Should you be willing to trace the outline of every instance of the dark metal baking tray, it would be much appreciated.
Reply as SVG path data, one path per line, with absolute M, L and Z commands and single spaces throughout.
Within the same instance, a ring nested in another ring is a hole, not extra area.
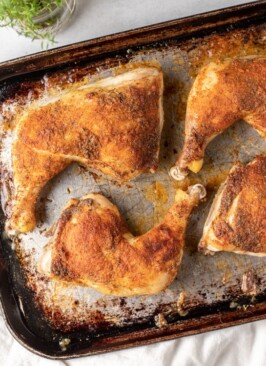
M 5 217 L 1 212 L 2 232 L 0 263 L 0 285 L 2 310 L 8 328 L 15 338 L 28 349 L 37 354 L 54 359 L 75 357 L 122 349 L 151 343 L 266 318 L 266 295 L 265 260 L 254 262 L 241 259 L 233 255 L 225 260 L 202 257 L 198 260 L 192 222 L 188 230 L 190 241 L 184 261 L 183 266 L 189 266 L 195 262 L 195 266 L 207 266 L 212 261 L 223 275 L 223 280 L 228 282 L 228 287 L 203 286 L 197 297 L 180 300 L 181 292 L 175 309 L 171 294 L 165 293 L 161 299 L 153 300 L 157 305 L 149 311 L 145 309 L 148 299 L 142 299 L 139 303 L 145 308 L 133 309 L 137 312 L 131 320 L 130 308 L 125 299 L 118 299 L 113 305 L 119 307 L 119 311 L 127 305 L 127 317 L 119 326 L 107 320 L 100 311 L 94 316 L 92 327 L 74 321 L 64 328 L 62 318 L 54 316 L 54 324 L 48 322 L 36 299 L 33 286 L 28 286 L 26 269 L 20 264 L 26 259 L 20 257 L 4 234 L 4 225 Z M 40 89 L 47 74 L 55 84 L 62 82 L 62 76 L 71 71 L 71 77 L 78 80 L 88 73 L 106 72 L 120 64 L 135 61 L 157 58 L 162 62 L 168 79 L 175 78 L 172 60 L 177 62 L 173 65 L 182 69 L 184 57 L 191 73 L 178 80 L 180 109 L 170 112 L 174 101 L 172 95 L 176 94 L 176 84 L 166 79 L 165 102 L 167 124 L 162 140 L 162 165 L 170 165 L 165 155 L 170 148 L 174 151 L 171 158 L 175 159 L 175 142 L 167 140 L 171 134 L 169 120 L 172 113 L 177 114 L 182 121 L 188 87 L 201 65 L 214 56 L 236 56 L 238 51 L 242 56 L 256 51 L 259 55 L 265 51 L 265 39 L 260 37 L 265 30 L 266 8 L 266 0 L 172 21 L 72 45 L 9 61 L 0 64 L 0 100 L 5 102 L 18 94 L 23 98 L 31 88 Z M 221 161 L 224 165 L 224 172 L 218 174 L 213 167 L 213 175 L 209 174 L 207 184 L 210 191 L 215 191 L 232 161 Z M 243 274 L 252 278 L 257 287 L 257 296 L 241 292 L 241 278 Z M 219 146 L 223 148 L 223 141 L 233 135 L 251 132 L 240 124 L 216 141 Z M 137 224 L 124 208 L 125 217 L 132 221 L 133 230 L 138 231 Z M 143 188 L 150 178 L 145 177 L 133 184 Z M 242 158 L 246 159 L 259 152 L 255 143 L 253 151 Z M 106 189 L 101 177 L 94 173 L 101 189 Z M 162 314 L 166 322 L 158 322 L 158 314 Z M 72 340 L 67 347 L 62 346 L 66 338 Z M 126 189 L 118 186 L 111 191 L 121 190 L 125 193 Z M 142 226 L 146 229 L 154 223 L 146 222 Z M 194 217 L 194 221 L 202 214 L 198 210 Z M 227 263 L 234 257 L 231 270 Z M 156 215 L 160 216 L 163 210 L 159 207 Z M 238 264 L 240 272 L 232 274 Z M 252 135 L 253 142 L 257 142 L 257 135 Z M 169 191 L 169 183 L 164 182 L 163 177 L 162 181 Z M 186 271 L 181 269 L 180 277 L 184 276 Z M 76 167 L 64 174 L 72 174 Z M 159 171 L 156 179 L 161 180 Z M 255 264 L 254 271 L 249 270 Z M 194 281 L 195 274 L 190 274 Z M 174 293 L 174 285 L 170 290 Z M 172 300 L 166 301 L 167 296 Z M 222 293 L 217 295 L 218 290 Z

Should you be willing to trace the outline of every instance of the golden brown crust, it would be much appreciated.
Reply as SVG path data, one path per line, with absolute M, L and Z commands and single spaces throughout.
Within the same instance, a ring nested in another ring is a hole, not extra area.
M 162 92 L 162 75 L 159 71 L 156 75 L 147 75 L 140 79 L 110 89 L 104 87 L 92 89 L 86 89 L 76 90 L 67 94 L 55 102 L 29 112 L 20 124 L 18 130 L 17 137 L 27 145 L 39 151 L 46 151 L 52 154 L 64 156 L 80 161 L 87 165 L 101 170 L 105 165 L 110 167 L 109 175 L 120 179 L 127 180 L 150 168 L 155 169 L 158 163 L 158 154 L 161 128 L 160 123 L 160 100 Z
M 158 293 L 167 287 L 174 279 L 183 254 L 184 237 L 188 218 L 192 209 L 197 204 L 198 199 L 195 195 L 191 196 L 182 192 L 173 206 L 167 214 L 163 222 L 142 236 L 135 238 L 128 231 L 115 206 L 105 205 L 99 202 L 99 197 L 107 201 L 104 197 L 97 195 L 89 199 L 72 200 L 70 204 L 64 211 L 58 222 L 54 238 L 49 246 L 52 254 L 51 274 L 61 280 L 93 287 L 105 293 L 122 296 L 127 296 Z
M 212 236 L 209 231 L 204 235 L 202 241 L 205 247 L 211 247 L 220 250 L 241 252 L 243 253 L 266 254 L 266 155 L 262 155 L 246 166 L 239 164 L 232 169 L 227 179 L 225 189 L 223 190 L 218 213 L 211 224 L 211 228 Z
M 221 62 L 211 63 L 202 69 L 198 75 L 190 92 L 188 100 L 186 118 L 186 134 L 184 147 L 177 163 L 180 169 L 184 171 L 188 170 L 193 162 L 202 160 L 205 149 L 210 140 L 219 134 L 238 120 L 243 119 L 256 128 L 262 137 L 266 138 L 266 57 L 254 57 L 250 58 L 234 59 Z
M 85 85 L 76 89 L 72 88 L 69 92 L 58 97 L 58 101 L 52 101 L 48 104 L 42 106 L 38 101 L 21 116 L 15 130 L 16 136 L 13 146 L 12 153 L 15 193 L 12 216 L 9 225 L 14 229 L 24 232 L 34 229 L 36 221 L 34 211 L 34 207 L 38 194 L 47 181 L 57 174 L 73 161 L 98 169 L 109 176 L 123 180 L 131 179 L 148 170 L 154 171 L 158 164 L 160 138 L 163 120 L 162 111 L 163 76 L 159 67 L 145 65 L 138 65 L 129 71 L 112 78 L 108 78 L 91 85 Z
M 19 227 L 20 232 L 26 232 L 31 230 L 36 226 L 35 209 L 35 204 L 40 191 L 48 180 L 53 177 L 68 166 L 72 162 L 66 159 L 45 153 L 37 153 L 32 149 L 19 140 L 16 140 L 13 146 L 12 153 L 14 175 L 14 189 L 12 203 L 12 215 L 9 223 L 8 224 L 8 228 Z

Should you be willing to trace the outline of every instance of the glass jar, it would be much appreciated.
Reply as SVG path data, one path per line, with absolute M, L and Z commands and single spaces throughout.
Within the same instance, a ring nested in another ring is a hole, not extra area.
M 38 33 L 43 34 L 48 33 L 54 35 L 60 31 L 68 22 L 74 12 L 76 4 L 75 0 L 64 0 L 61 6 L 56 6 L 52 7 L 51 12 L 46 10 L 42 12 L 37 16 L 32 19 L 34 24 L 38 26 Z M 38 38 L 38 36 L 35 37 Z

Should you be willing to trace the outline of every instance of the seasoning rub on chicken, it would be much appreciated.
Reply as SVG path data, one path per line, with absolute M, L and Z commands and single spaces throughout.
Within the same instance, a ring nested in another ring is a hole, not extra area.
M 95 168 L 112 177 L 122 180 L 132 179 L 146 171 L 155 172 L 158 162 L 160 139 L 163 122 L 162 96 L 163 92 L 163 75 L 159 66 L 147 63 L 134 65 L 128 70 L 118 75 L 106 78 L 91 84 L 73 88 L 67 93 L 44 105 L 42 101 L 35 103 L 24 112 L 18 119 L 12 151 L 14 183 L 13 211 L 9 224 L 10 228 L 22 232 L 30 231 L 36 226 L 35 204 L 41 190 L 48 181 L 74 161 L 89 167 Z
M 62 213 L 56 227 L 53 239 L 47 246 L 39 264 L 40 271 L 60 280 L 66 281 L 72 284 L 92 287 L 106 294 L 121 296 L 134 296 L 148 294 L 155 294 L 165 289 L 175 278 L 182 258 L 185 233 L 188 220 L 193 208 L 206 193 L 204 187 L 198 184 L 189 188 L 188 193 L 177 189 L 174 205 L 170 208 L 163 221 L 145 234 L 135 237 L 129 232 L 116 207 L 100 194 L 90 194 L 80 199 L 72 199 Z
M 256 158 L 246 166 L 239 163 L 232 168 L 226 181 L 220 188 L 215 198 L 205 225 L 202 238 L 199 245 L 200 249 L 207 253 L 221 251 L 227 251 L 244 254 L 259 256 L 266 256 L 266 155 L 261 155 Z
M 213 62 L 204 67 L 198 75 L 189 94 L 187 108 L 185 126 L 185 140 L 183 149 L 179 158 L 175 166 L 171 169 L 170 173 L 173 178 L 177 180 L 182 180 L 191 171 L 196 173 L 202 168 L 205 149 L 209 142 L 237 121 L 243 119 L 257 130 L 263 138 L 266 138 L 266 57 L 250 57 L 248 58 L 234 59 L 218 62 Z

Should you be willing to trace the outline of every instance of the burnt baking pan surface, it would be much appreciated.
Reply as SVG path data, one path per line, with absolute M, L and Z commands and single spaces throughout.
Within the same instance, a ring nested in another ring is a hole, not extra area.
M 184 119 L 187 96 L 193 81 L 201 67 L 209 62 L 230 57 L 248 57 L 252 55 L 265 55 L 266 31 L 265 21 L 266 1 L 261 1 L 118 34 L 49 51 L 0 64 L 0 93 L 3 118 L 1 160 L 2 183 L 12 184 L 12 174 L 10 170 L 10 146 L 13 116 L 35 99 L 48 97 L 55 88 L 60 91 L 70 88 L 73 83 L 81 83 L 114 74 L 125 65 L 132 62 L 159 61 L 164 72 L 165 82 L 164 104 L 165 122 L 161 144 L 160 166 L 156 174 L 146 174 L 123 185 L 96 172 L 73 164 L 47 185 L 41 195 L 37 209 L 40 224 L 32 233 L 19 235 L 11 241 L 4 235 L 4 225 L 9 208 L 9 203 L 2 191 L 2 248 L 0 262 L 1 298 L 3 311 L 7 326 L 18 341 L 37 354 L 52 358 L 68 358 L 121 349 L 220 328 L 266 317 L 266 295 L 265 259 L 224 253 L 209 257 L 197 252 L 197 245 L 208 210 L 214 194 L 236 160 L 247 162 L 257 155 L 266 151 L 265 143 L 254 130 L 241 121 L 218 137 L 207 149 L 205 165 L 199 175 L 191 175 L 182 182 L 175 182 L 168 176 L 168 169 L 175 161 L 182 147 L 184 130 Z M 200 205 L 191 218 L 187 233 L 185 253 L 177 278 L 170 287 L 158 295 L 125 298 L 103 295 L 94 290 L 80 287 L 62 285 L 41 275 L 36 268 L 44 246 L 50 240 L 46 233 L 58 217 L 65 203 L 72 197 L 79 197 L 89 192 L 101 192 L 115 203 L 132 231 L 136 234 L 143 233 L 157 223 L 173 202 L 174 193 L 177 188 L 183 188 L 200 181 L 207 187 L 208 194 L 206 202 Z

